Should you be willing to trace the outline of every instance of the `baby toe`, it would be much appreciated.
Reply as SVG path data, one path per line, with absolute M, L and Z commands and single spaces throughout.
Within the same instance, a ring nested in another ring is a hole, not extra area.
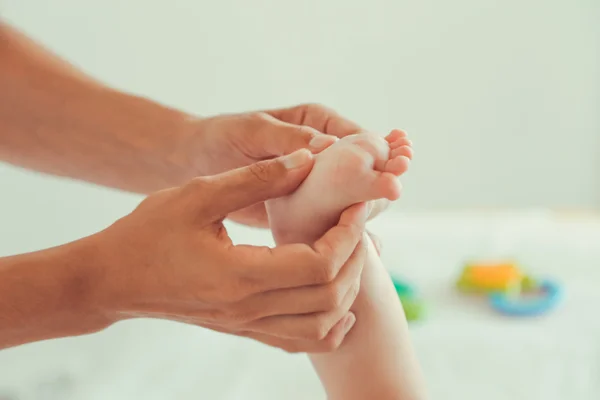
M 400 183 L 396 176 L 390 173 L 384 172 L 377 175 L 373 182 L 371 193 L 373 197 L 372 200 L 380 198 L 384 198 L 392 201 L 397 200 L 400 196 L 402 187 Z
M 398 176 L 404 173 L 408 170 L 410 163 L 410 159 L 403 155 L 401 155 L 390 159 L 386 162 L 384 167 L 382 171 L 389 173 L 395 176 Z
M 401 138 L 407 137 L 407 133 L 405 131 L 398 129 L 394 129 L 385 138 L 388 143 L 391 143 Z
M 412 160 L 413 156 L 413 149 L 409 146 L 400 146 L 402 147 L 395 148 L 390 151 L 390 159 L 392 159 L 401 156 L 407 157 L 408 159 Z
M 412 147 L 412 141 L 406 137 L 401 137 L 390 143 L 389 146 L 392 150 L 393 149 L 404 146 Z

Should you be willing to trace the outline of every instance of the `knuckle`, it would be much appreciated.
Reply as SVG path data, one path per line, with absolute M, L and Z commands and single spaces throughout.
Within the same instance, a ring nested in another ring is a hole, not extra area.
M 316 279 L 317 283 L 331 283 L 335 279 L 337 275 L 336 266 L 333 260 L 326 258 L 316 261 L 316 275 L 317 275 Z
M 312 330 L 310 332 L 308 339 L 313 340 L 321 341 L 326 338 L 331 328 L 325 316 L 315 316 L 315 319 Z
M 314 103 L 309 103 L 305 105 L 306 114 L 314 116 L 317 120 L 327 121 L 330 117 L 338 115 L 336 111 L 330 107 L 327 106 L 321 103 L 316 102 Z
M 264 112 L 254 112 L 250 114 L 250 118 L 255 121 L 260 122 L 269 121 L 273 118 L 270 115 Z
M 337 309 L 341 307 L 344 299 L 344 295 L 339 285 L 331 284 L 325 287 L 325 294 L 326 304 L 328 309 L 332 310 Z
M 329 111 L 329 108 L 322 104 L 323 103 L 315 102 L 312 102 L 304 104 L 305 109 L 308 111 L 314 112 L 316 111 L 320 112 L 324 112 Z
M 226 309 L 223 313 L 223 322 L 231 326 L 238 326 L 243 325 L 250 322 L 251 318 L 245 313 L 234 307 Z
M 257 180 L 265 183 L 270 181 L 269 177 L 270 179 L 272 169 L 271 167 L 272 163 L 265 161 L 262 161 L 252 164 L 248 167 L 250 172 Z
M 281 344 L 279 347 L 287 353 L 291 354 L 295 354 L 303 352 L 307 351 L 306 350 L 293 343 L 284 343 L 286 344 Z
M 261 307 L 246 300 L 236 303 L 232 308 L 231 306 L 230 316 L 237 322 L 241 324 L 248 324 L 258 320 L 265 315 Z
M 189 193 L 201 193 L 205 192 L 210 189 L 211 183 L 210 178 L 206 177 L 196 177 L 192 179 L 185 185 L 184 190 Z
M 217 305 L 230 303 L 230 298 L 231 296 L 229 287 L 225 286 L 226 287 L 214 288 L 205 292 L 204 296 L 209 303 Z
M 245 289 L 242 284 L 237 283 L 237 279 L 231 279 L 231 281 L 214 290 L 211 297 L 214 303 L 228 306 L 232 306 L 236 303 L 243 301 L 246 297 Z
M 237 117 L 237 124 L 241 123 L 245 132 L 253 135 L 258 133 L 265 129 L 265 127 L 269 120 L 269 116 L 265 113 L 261 112 L 252 112 L 243 114 Z
M 264 291 L 263 277 L 259 275 L 256 277 L 249 273 L 250 270 L 260 265 L 261 260 L 264 260 L 263 255 L 267 255 L 273 250 L 267 246 L 257 246 L 248 251 L 234 251 L 227 260 L 228 271 L 224 274 L 219 286 L 225 288 L 228 295 L 229 302 L 245 302 L 250 297 Z M 239 248 L 238 250 L 243 250 L 246 248 Z
M 249 296 L 247 288 L 245 284 L 241 283 L 232 283 L 229 287 L 227 291 L 227 298 L 225 302 L 233 306 L 233 305 L 241 303 Z
M 311 127 L 303 125 L 295 125 L 291 128 L 295 131 L 292 132 L 299 136 L 307 136 L 311 137 L 315 136 L 316 133 Z
M 223 309 L 217 308 L 216 309 L 208 310 L 203 313 L 203 318 L 202 318 L 204 321 L 216 326 L 222 326 L 225 321 Z
M 218 326 L 230 328 L 238 328 L 251 322 L 252 320 L 251 316 L 242 309 L 234 306 L 221 306 L 203 313 L 210 322 Z
M 265 124 L 271 122 L 271 118 L 268 114 L 261 112 L 253 112 L 246 116 L 247 121 L 249 130 L 256 132 L 260 131 L 265 128 Z
M 323 339 L 320 343 L 320 348 L 323 350 L 320 352 L 330 352 L 338 349 L 341 344 L 343 339 L 341 335 L 329 335 L 329 336 Z

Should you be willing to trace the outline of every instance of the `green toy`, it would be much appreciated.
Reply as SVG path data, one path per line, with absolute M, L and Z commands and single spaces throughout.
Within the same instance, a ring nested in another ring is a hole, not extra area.
M 415 321 L 423 318 L 425 313 L 425 307 L 423 301 L 418 296 L 412 286 L 392 276 L 393 283 L 402 305 L 404 310 L 407 321 Z

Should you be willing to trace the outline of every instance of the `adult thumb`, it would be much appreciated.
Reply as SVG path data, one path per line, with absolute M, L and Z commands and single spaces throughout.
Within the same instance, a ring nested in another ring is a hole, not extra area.
M 292 124 L 272 118 L 267 126 L 255 135 L 259 145 L 270 155 L 277 156 L 289 154 L 298 149 L 307 148 L 314 154 L 319 153 L 334 143 L 338 139 L 335 136 L 322 133 L 309 126 Z
M 210 206 L 215 216 L 224 217 L 230 213 L 266 200 L 283 196 L 289 194 L 295 190 L 307 176 L 312 168 L 314 160 L 310 150 L 302 149 L 281 157 L 262 161 L 207 178 L 211 188 Z

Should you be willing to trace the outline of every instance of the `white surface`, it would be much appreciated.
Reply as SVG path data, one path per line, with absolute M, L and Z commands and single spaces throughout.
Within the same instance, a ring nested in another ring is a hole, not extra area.
M 585 207 L 600 206 L 600 35 L 600 2 L 596 0 L 549 1 L 545 0 L 422 0 L 153 0 L 1 0 L 0 13 L 87 70 L 110 83 L 204 115 L 277 106 L 309 101 L 329 104 L 368 127 L 382 131 L 398 126 L 406 128 L 412 134 L 418 156 L 406 181 L 404 207 L 493 206 L 519 206 Z
M 544 212 L 494 215 L 412 215 L 390 214 L 375 222 L 372 227 L 384 240 L 384 263 L 393 271 L 409 278 L 418 285 L 432 310 L 429 319 L 410 330 L 424 369 L 433 399 L 489 400 L 591 400 L 600 398 L 600 298 L 598 287 L 600 280 L 600 220 L 561 221 Z M 120 324 L 98 335 L 33 344 L 0 352 L 0 388 L 17 396 L 18 400 L 57 399 L 65 400 L 196 399 L 234 400 L 241 399 L 317 399 L 323 397 L 318 382 L 305 357 L 288 355 L 252 342 L 169 322 L 140 320 Z M 562 306 L 551 315 L 535 319 L 511 319 L 496 315 L 481 302 L 455 294 L 451 286 L 464 260 L 474 257 L 508 256 L 516 257 L 534 274 L 556 278 L 565 285 L 567 296 Z M 238 242 L 269 243 L 267 233 L 232 227 L 232 235 Z

